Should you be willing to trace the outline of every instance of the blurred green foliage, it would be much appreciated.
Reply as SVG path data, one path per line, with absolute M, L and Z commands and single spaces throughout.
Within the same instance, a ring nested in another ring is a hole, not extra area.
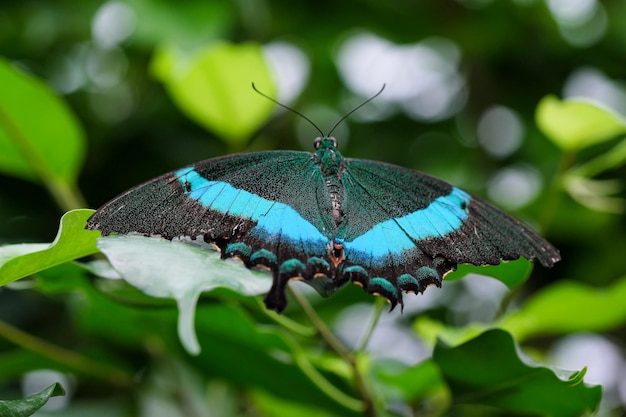
M 626 239 L 624 215 L 626 76 L 623 64 L 626 41 L 626 3 L 618 1 L 471 0 L 410 2 L 365 1 L 339 2 L 129 0 L 14 2 L 0 6 L 0 245 L 0 283 L 35 274 L 0 289 L 0 399 L 12 399 L 43 391 L 54 381 L 27 388 L 28 373 L 49 368 L 74 378 L 64 384 L 67 403 L 36 415 L 144 416 L 333 415 L 400 415 L 580 415 L 597 407 L 600 383 L 605 393 L 600 415 L 620 416 L 626 408 L 624 288 Z M 386 161 L 422 170 L 492 200 L 538 227 L 561 251 L 563 260 L 549 271 L 536 267 L 528 281 L 528 264 L 503 265 L 485 273 L 499 280 L 465 277 L 411 299 L 403 315 L 384 313 L 366 350 L 341 326 L 350 311 L 349 329 L 363 330 L 367 318 L 357 307 L 374 301 L 352 285 L 325 301 L 311 295 L 317 315 L 340 337 L 339 348 L 292 302 L 284 317 L 268 314 L 255 299 L 223 288 L 202 296 L 195 316 L 195 329 L 202 352 L 197 357 L 186 354 L 176 334 L 176 303 L 144 295 L 123 281 L 98 278 L 97 262 L 88 270 L 75 263 L 62 263 L 95 252 L 95 236 L 71 226 L 89 211 L 68 212 L 60 229 L 68 233 L 49 248 L 20 244 L 52 241 L 64 211 L 87 206 L 94 208 L 133 185 L 189 163 L 230 152 L 309 147 L 317 131 L 290 113 L 269 120 L 272 105 L 251 90 L 250 82 L 310 117 L 325 130 L 385 81 L 386 93 L 344 122 L 336 133 L 344 155 Z M 586 332 L 597 332 L 612 350 L 590 350 L 581 357 L 567 356 L 561 348 Z M 585 372 L 560 374 L 526 360 L 516 351 L 511 335 L 540 362 Z M 404 336 L 413 342 L 398 354 L 389 354 Z M 525 384 L 527 374 L 546 385 Z M 497 383 L 486 376 L 500 372 Z M 45 403 L 51 392 L 37 397 Z

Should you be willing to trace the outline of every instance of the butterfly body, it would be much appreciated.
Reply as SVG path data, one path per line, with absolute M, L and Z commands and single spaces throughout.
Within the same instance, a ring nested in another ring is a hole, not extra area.
M 316 152 L 272 151 L 233 155 L 200 162 L 154 179 L 130 190 L 101 207 L 88 221 L 87 228 L 101 230 L 103 235 L 134 233 L 157 235 L 170 239 L 181 236 L 200 237 L 218 247 L 223 258 L 237 257 L 249 268 L 264 267 L 273 273 L 273 285 L 265 299 L 266 307 L 280 312 L 286 307 L 285 286 L 290 279 L 303 279 L 326 297 L 349 281 L 359 284 L 368 292 L 386 297 L 393 306 L 402 302 L 402 292 L 423 292 L 429 284 L 440 286 L 445 274 L 456 269 L 458 263 L 493 264 L 523 256 L 549 266 L 560 259 L 558 251 L 528 227 L 487 203 L 447 183 L 412 170 L 379 162 L 346 158 L 337 150 L 335 138 L 326 137 L 315 140 Z

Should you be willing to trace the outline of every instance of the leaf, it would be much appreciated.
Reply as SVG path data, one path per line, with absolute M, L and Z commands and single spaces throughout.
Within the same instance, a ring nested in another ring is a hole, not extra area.
M 534 336 L 559 334 L 583 331 L 602 331 L 618 327 L 626 323 L 626 276 L 608 288 L 596 288 L 572 281 L 563 281 L 552 285 L 535 295 L 524 304 L 520 310 L 503 318 L 499 326 L 511 332 L 520 341 Z
M 616 179 L 610 180 L 594 180 L 570 174 L 564 174 L 562 180 L 564 187 L 573 199 L 583 206 L 593 210 L 619 214 L 623 212 L 626 207 L 626 201 L 622 198 L 618 197 L 623 188 L 621 181 Z
M 381 386 L 380 390 L 387 390 L 393 389 L 397 392 L 401 393 L 402 397 L 400 400 L 406 403 L 414 403 L 430 396 L 435 392 L 443 389 L 444 384 L 437 365 L 431 360 L 426 360 L 418 364 L 410 367 L 404 366 L 400 366 L 395 369 L 391 364 L 379 363 L 374 363 L 375 382 Z M 383 397 L 388 399 L 393 397 L 394 393 L 389 393 Z
M 66 395 L 62 386 L 58 383 L 54 383 L 42 391 L 38 393 L 19 400 L 0 401 L 0 415 L 4 417 L 24 417 L 33 415 L 37 411 L 46 404 L 50 397 Z
M 444 342 L 449 345 L 457 345 L 463 343 L 476 337 L 489 328 L 494 326 L 490 324 L 475 322 L 462 327 L 449 326 L 438 320 L 433 319 L 425 315 L 422 315 L 417 317 L 413 324 L 413 329 L 418 336 L 433 346 L 439 340 Z
M 457 270 L 444 276 L 446 281 L 457 280 L 469 274 L 478 274 L 492 277 L 504 283 L 508 288 L 512 290 L 518 287 L 526 281 L 532 271 L 533 263 L 523 258 L 511 261 L 503 261 L 498 265 L 479 266 L 464 264 L 459 265 Z
M 260 46 L 253 43 L 235 45 L 223 42 L 214 44 L 190 56 L 185 56 L 180 50 L 170 46 L 164 46 L 158 49 L 152 62 L 152 73 L 164 83 L 176 104 L 191 118 L 203 126 L 213 131 L 229 144 L 240 146 L 268 119 L 274 108 L 273 103 L 255 93 L 251 87 L 252 81 L 267 94 L 271 96 L 275 95 L 276 90 Z
M 35 182 L 43 182 L 49 180 L 70 184 L 74 184 L 83 161 L 85 149 L 85 141 L 82 129 L 78 121 L 64 101 L 60 98 L 43 82 L 21 71 L 0 57 L 0 83 L 2 90 L 0 97 L 0 172 Z
M 580 383 L 580 373 L 571 373 L 568 380 L 561 380 L 550 368 L 529 366 L 522 361 L 518 355 L 517 348 L 511 335 L 501 329 L 488 330 L 476 338 L 456 347 L 449 347 L 439 342 L 434 350 L 433 357 L 452 393 L 454 403 L 493 406 L 509 412 L 524 414 L 545 415 L 556 417 L 572 417 L 595 411 L 600 403 L 602 390 L 600 386 L 590 387 Z
M 28 276 L 48 268 L 86 256 L 97 253 L 96 238 L 100 233 L 84 229 L 87 220 L 95 210 L 83 209 L 68 211 L 62 216 L 58 232 L 54 241 L 46 247 L 42 244 L 18 245 L 12 245 L 0 247 L 0 286 Z
M 176 299 L 179 309 L 179 335 L 184 346 L 191 354 L 199 354 L 200 348 L 193 326 L 196 303 L 201 293 L 219 287 L 225 287 L 246 295 L 257 295 L 267 292 L 271 286 L 272 278 L 267 273 L 250 270 L 234 260 L 222 260 L 218 252 L 185 243 L 134 235 L 119 235 L 100 238 L 97 246 L 107 257 L 113 266 L 127 282 L 149 295 L 156 297 L 167 297 Z
M 597 104 L 579 99 L 566 100 L 562 101 L 553 96 L 546 96 L 539 103 L 535 115 L 537 125 L 548 138 L 563 150 L 577 150 L 612 139 L 618 135 L 626 133 L 626 121 L 611 111 Z
M 197 329 L 200 340 L 204 342 L 201 354 L 193 359 L 195 366 L 217 378 L 225 378 L 237 385 L 259 388 L 287 401 L 328 409 L 328 415 L 347 416 L 362 416 L 364 412 L 350 409 L 345 404 L 330 396 L 311 378 L 312 366 L 307 360 L 307 355 L 298 348 L 298 343 L 288 334 L 275 326 L 260 325 L 258 321 L 252 319 L 242 310 L 231 305 L 219 304 L 203 304 L 197 311 Z M 343 379 L 339 379 L 337 373 L 333 373 L 333 385 L 345 396 L 355 395 L 349 383 Z
M 626 200 L 619 196 L 623 188 L 623 181 L 619 179 L 601 179 L 593 180 L 592 178 L 607 171 L 618 168 L 626 164 L 626 140 L 621 140 L 617 145 L 589 161 L 565 172 L 562 177 L 562 183 L 574 200 L 587 207 L 596 210 L 615 213 L 622 213 L 626 207 Z
M 291 401 L 286 399 L 273 396 L 261 390 L 254 390 L 250 395 L 250 399 L 254 405 L 254 409 L 261 413 L 259 415 L 278 417 L 290 417 L 294 416 L 303 417 L 329 417 L 328 411 L 304 403 Z

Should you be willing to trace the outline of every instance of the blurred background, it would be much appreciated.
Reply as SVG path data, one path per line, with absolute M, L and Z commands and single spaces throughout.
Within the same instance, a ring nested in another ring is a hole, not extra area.
M 352 1 L 219 0 L 175 2 L 163 0 L 93 1 L 23 1 L 0 4 L 0 55 L 49 84 L 67 102 L 82 124 L 88 144 L 78 184 L 89 207 L 96 208 L 130 186 L 192 162 L 233 152 L 278 149 L 310 150 L 318 133 L 306 120 L 281 110 L 244 139 L 230 140 L 193 120 L 174 103 L 172 93 L 155 68 L 155 55 L 169 47 L 188 55 L 219 42 L 260 44 L 276 87 L 260 88 L 310 118 L 325 132 L 354 107 L 386 85 L 384 92 L 337 127 L 333 133 L 344 156 L 381 160 L 417 169 L 448 181 L 490 201 L 532 225 L 561 250 L 563 261 L 549 271 L 538 267 L 519 295 L 519 302 L 557 280 L 566 279 L 604 288 L 625 276 L 626 224 L 620 206 L 594 205 L 592 192 L 585 205 L 555 184 L 558 173 L 608 152 L 617 142 L 609 141 L 571 153 L 560 149 L 538 129 L 535 117 L 538 103 L 548 94 L 561 98 L 587 98 L 626 118 L 626 1 L 620 0 L 483 0 L 405 1 L 370 0 Z M 490 322 L 496 315 L 507 288 L 495 280 L 472 277 L 412 298 L 403 316 L 387 315 L 371 347 L 379 353 L 415 363 L 429 355 L 427 346 L 397 323 L 424 311 L 452 325 L 463 326 L 474 321 Z M 545 352 L 544 360 L 569 370 L 588 366 L 587 382 L 605 386 L 604 413 L 618 416 L 626 407 L 625 327 L 621 324 L 601 333 L 578 333 L 532 340 L 535 347 Z M 52 241 L 62 211 L 39 184 L 0 174 L 0 244 Z M 1 296 L 0 312 L 22 311 L 25 326 L 42 326 L 42 316 L 62 317 L 64 308 L 60 301 L 17 297 L 6 290 Z M 353 320 L 370 308 L 366 301 L 336 309 L 333 327 L 348 344 L 358 339 L 360 328 Z M 601 179 L 625 179 L 624 164 L 603 171 Z M 239 107 L 257 106 L 259 97 L 251 90 L 238 101 Z M 417 353 L 406 360 L 407 349 Z M 624 197 L 623 188 L 614 197 Z

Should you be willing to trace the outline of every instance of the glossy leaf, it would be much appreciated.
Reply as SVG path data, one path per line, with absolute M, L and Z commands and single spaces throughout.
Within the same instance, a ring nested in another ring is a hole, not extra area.
M 4 59 L 0 58 L 0 84 L 2 91 L 0 95 L 0 172 L 35 182 L 56 181 L 71 184 L 75 182 L 84 158 L 85 146 L 84 134 L 79 122 L 63 100 L 56 95 L 46 84 L 12 65 Z
M 511 332 L 519 340 L 523 340 L 533 336 L 561 334 L 582 331 L 605 331 L 626 324 L 626 277 L 606 288 L 594 288 L 581 283 L 569 281 L 558 282 L 548 287 L 531 298 L 516 312 L 506 317 L 501 321 L 500 326 Z
M 113 266 L 127 282 L 151 296 L 172 298 L 176 300 L 180 311 L 179 322 L 179 334 L 184 345 L 190 353 L 197 354 L 200 350 L 193 326 L 196 303 L 201 293 L 219 287 L 225 287 L 246 295 L 256 295 L 265 293 L 269 290 L 272 280 L 269 274 L 248 269 L 238 262 L 222 260 L 218 252 L 184 243 L 133 235 L 118 235 L 99 238 L 98 247 L 107 257 Z
M 38 393 L 19 400 L 0 401 L 0 415 L 4 417 L 25 417 L 33 415 L 38 410 L 46 404 L 50 397 L 66 395 L 62 385 L 55 383 Z
M 97 253 L 96 240 L 98 232 L 84 230 L 87 218 L 95 211 L 86 209 L 79 209 L 66 212 L 61 219 L 59 229 L 55 240 L 49 245 L 40 244 L 20 245 L 12 245 L 0 247 L 0 286 L 28 276 L 48 268 L 86 256 Z
M 435 348 L 433 357 L 451 391 L 454 404 L 471 404 L 495 407 L 511 413 L 546 415 L 554 417 L 572 417 L 595 411 L 599 404 L 602 390 L 600 386 L 588 387 L 580 381 L 580 372 L 570 373 L 567 379 L 561 380 L 550 368 L 527 365 L 519 355 L 514 341 L 510 334 L 502 330 L 497 329 L 487 331 L 476 338 L 456 347 L 449 347 L 440 342 Z
M 268 95 L 275 96 L 275 88 L 268 68 L 259 45 L 250 43 L 236 45 L 227 43 L 216 43 L 190 56 L 185 56 L 180 50 L 170 46 L 162 46 L 157 52 L 152 64 L 152 69 L 155 76 L 165 84 L 174 101 L 189 117 L 218 135 L 228 143 L 239 146 L 245 143 L 251 135 L 265 123 L 274 109 L 274 104 L 257 94 L 251 87 L 252 81 Z
M 626 121 L 613 112 L 597 104 L 579 99 L 561 100 L 553 96 L 546 96 L 540 102 L 536 111 L 536 121 L 538 126 L 548 138 L 563 150 L 573 150 L 580 149 L 609 140 L 620 134 L 626 134 Z
M 445 281 L 451 281 L 459 279 L 469 274 L 475 274 L 489 276 L 494 278 L 502 282 L 510 289 L 515 289 L 525 282 L 529 277 L 533 267 L 533 263 L 523 258 L 512 261 L 504 261 L 497 265 L 480 266 L 465 264 L 458 265 L 457 271 L 445 275 Z

